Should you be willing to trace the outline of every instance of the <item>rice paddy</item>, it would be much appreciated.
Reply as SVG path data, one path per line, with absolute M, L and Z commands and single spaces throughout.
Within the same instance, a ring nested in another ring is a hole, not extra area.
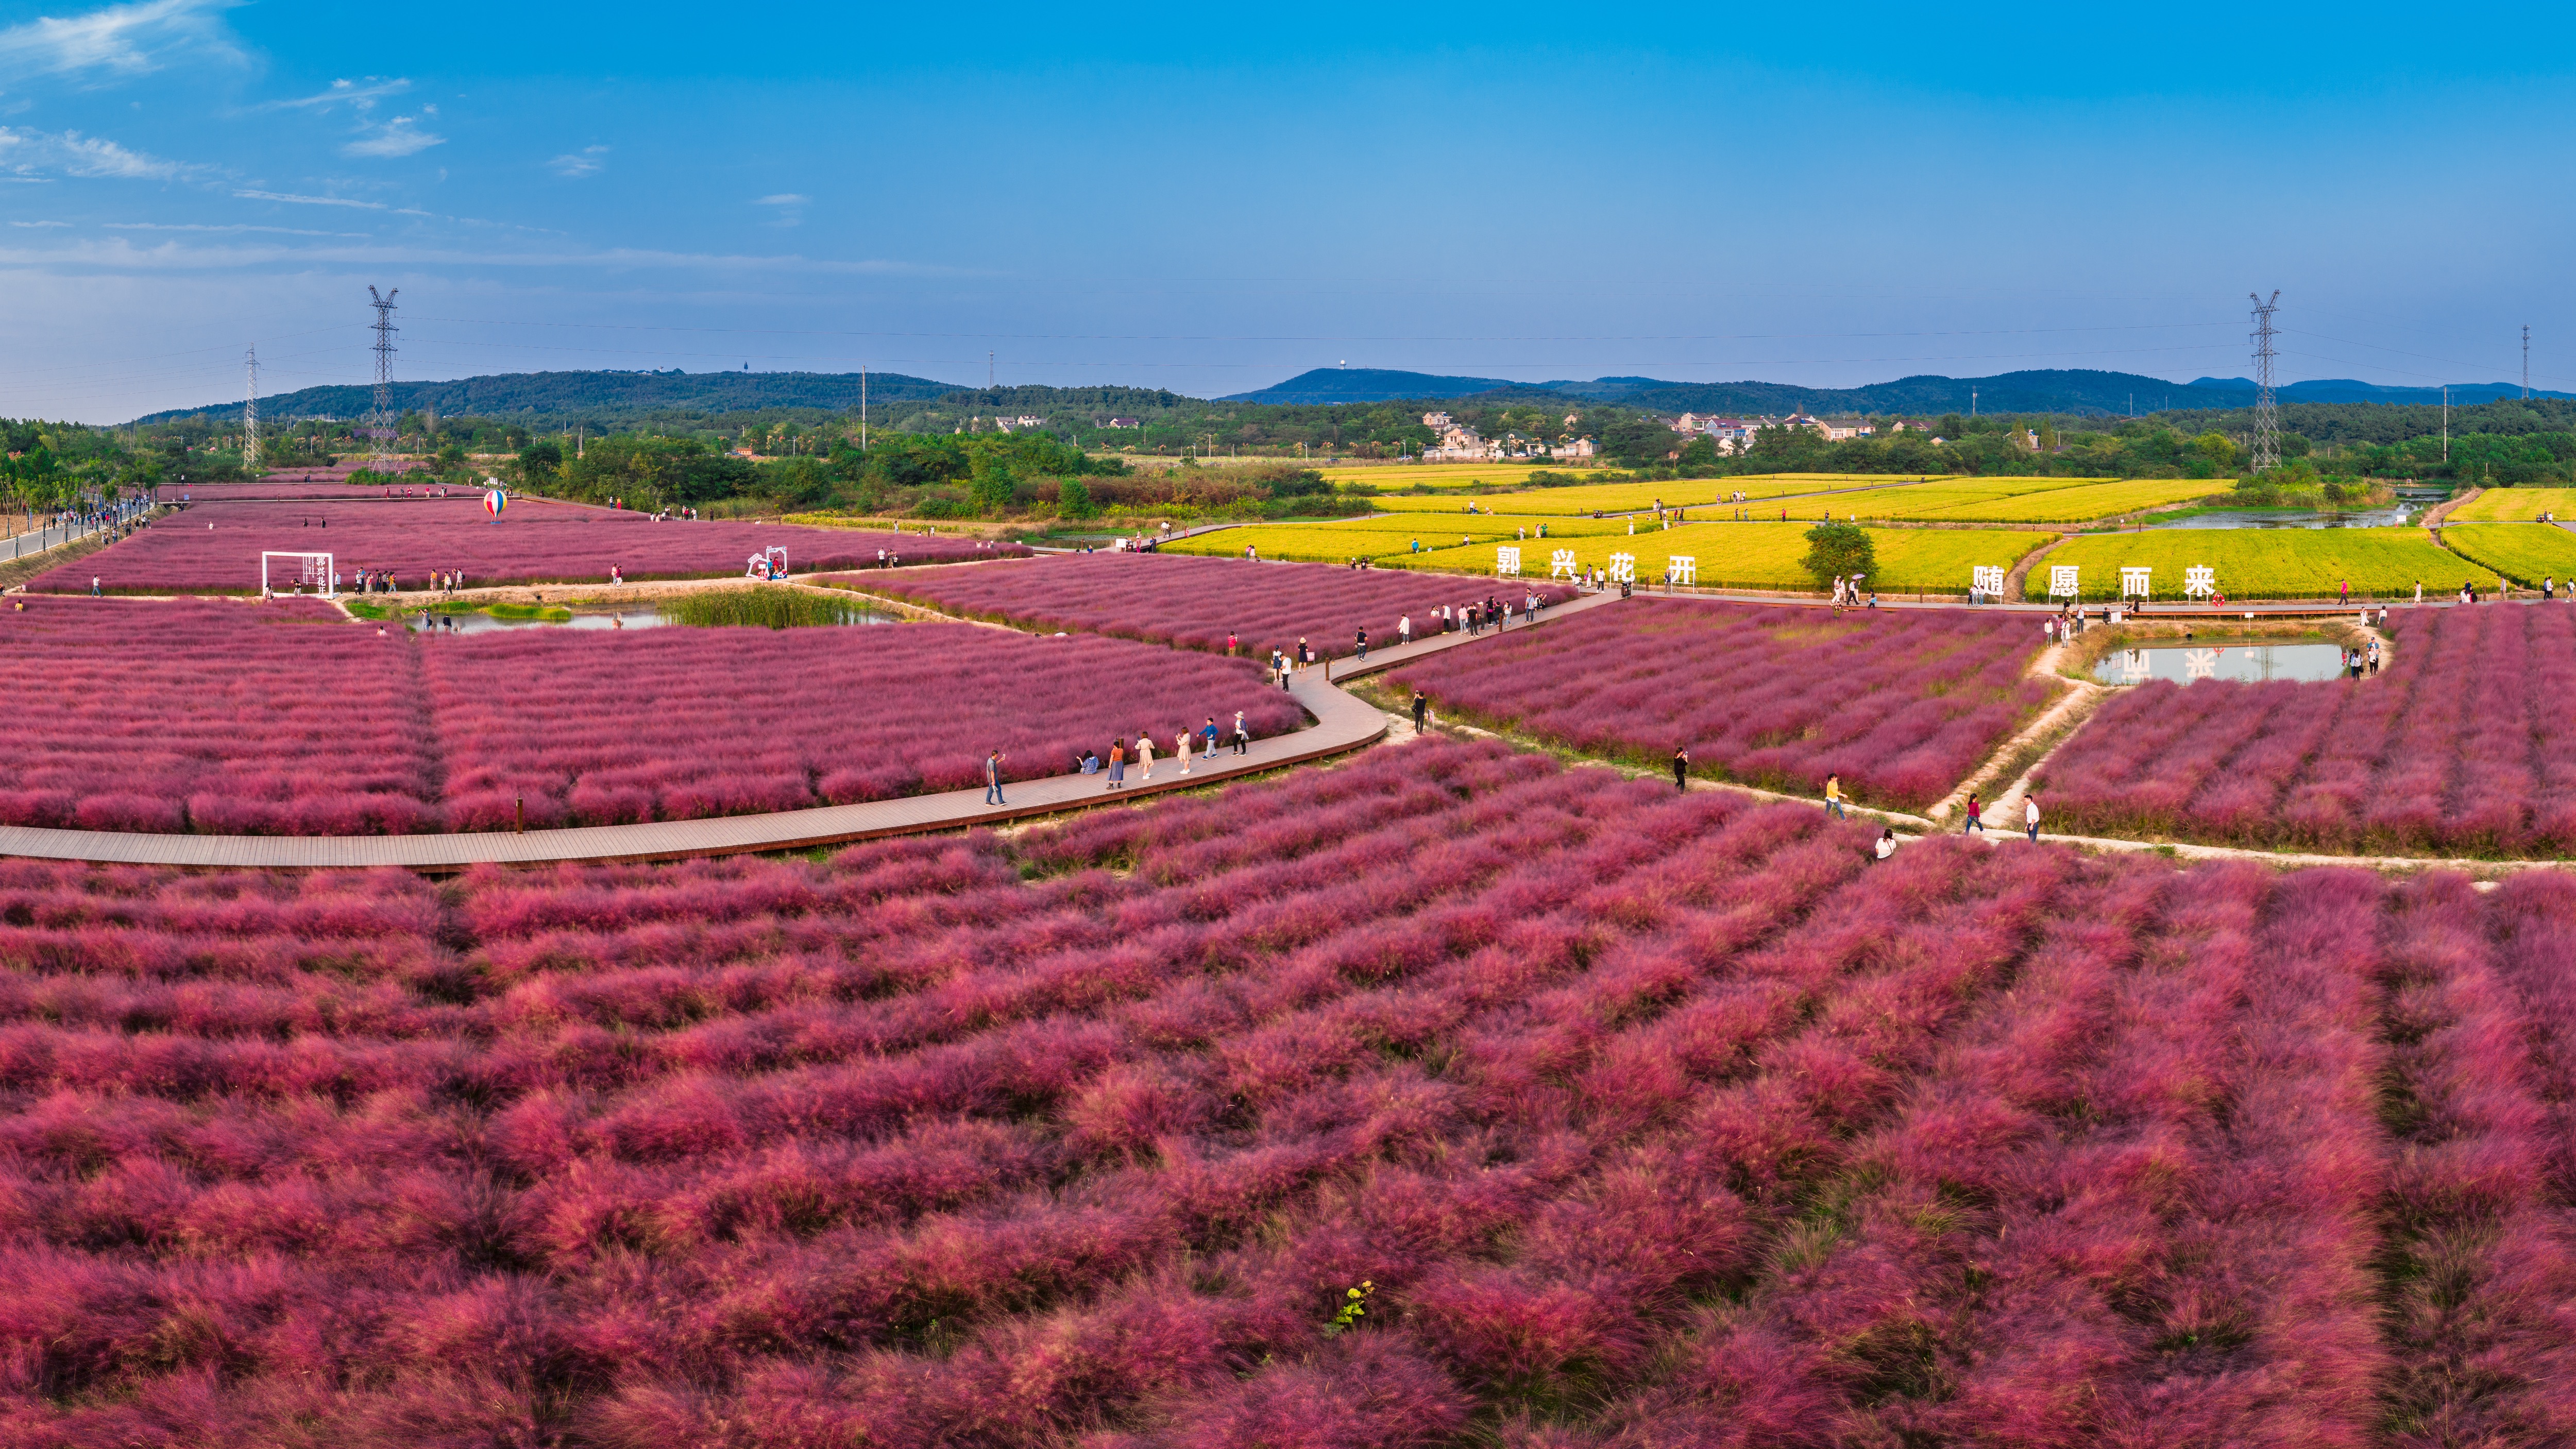
M 2485 489 L 2446 516 L 2449 523 L 2523 521 L 2538 519 L 2543 513 L 2576 522 L 2576 488 L 2517 487 Z
M 2478 564 L 2480 572 L 2500 576 L 2516 584 L 2536 588 L 2546 579 L 2564 585 L 2576 578 L 2576 533 L 2549 523 L 2482 523 L 2446 526 L 2440 533 L 2444 544 L 2463 559 Z
M 1813 591 L 1817 585 L 1803 566 L 1810 523 L 1714 522 L 1659 528 L 1644 523 L 1635 534 L 1591 534 L 1522 543 L 1488 542 L 1381 560 L 1382 566 L 1487 574 L 1496 572 L 1499 549 L 1518 547 L 1522 576 L 1545 578 L 1560 553 L 1570 554 L 1575 569 L 1610 568 L 1613 554 L 1629 554 L 1640 583 L 1675 573 L 1675 558 L 1690 558 L 1697 587 Z M 2055 535 L 2033 531 L 1943 529 L 1868 529 L 1878 561 L 1869 586 L 1886 593 L 1965 595 L 1977 566 L 2009 568 L 2023 556 L 2054 541 Z
M 2476 566 L 2434 544 L 2422 528 L 2347 529 L 2183 529 L 2074 536 L 2036 567 L 2076 566 L 2080 599 L 2099 601 L 2121 597 L 2122 568 L 2149 568 L 2150 598 L 2163 602 L 2183 601 L 2190 568 L 2210 567 L 2215 590 L 2231 599 L 2331 598 L 2346 584 L 2355 598 L 2410 598 L 2419 581 L 2429 598 L 2455 592 L 2462 580 L 2480 575 Z M 2024 592 L 2032 598 L 2046 594 L 2046 583 L 2035 571 Z

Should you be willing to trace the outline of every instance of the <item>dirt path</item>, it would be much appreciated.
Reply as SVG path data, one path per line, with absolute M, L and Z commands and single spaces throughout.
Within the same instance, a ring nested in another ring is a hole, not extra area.
M 2437 529 L 2454 510 L 2476 498 L 2486 490 L 2482 488 L 2473 488 L 2463 493 L 2456 493 L 2450 498 L 2420 516 L 2419 523 L 2429 529 Z
M 1945 798 L 1924 812 L 1934 821 L 1946 822 L 1963 809 L 1969 794 L 1986 792 L 1994 781 L 2008 773 L 2016 775 L 2015 789 L 2066 740 L 2074 734 L 2111 694 L 2111 686 L 2059 677 L 2056 673 L 2070 646 L 2061 642 L 2042 651 L 2028 671 L 2029 677 L 2049 677 L 2066 686 L 2066 692 L 2034 721 L 1998 747 L 1982 765 Z M 2009 796 L 1993 798 L 1998 809 Z
M 2024 591 L 2025 580 L 2041 559 L 2067 542 L 2071 535 L 2065 535 L 2025 556 L 2007 573 L 2003 593 L 2008 601 L 2026 601 L 2027 597 Z

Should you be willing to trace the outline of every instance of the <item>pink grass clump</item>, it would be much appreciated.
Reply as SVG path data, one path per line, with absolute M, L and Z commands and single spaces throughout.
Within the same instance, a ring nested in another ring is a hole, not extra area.
M 1079 754 L 1149 730 L 1167 754 L 1177 734 L 1214 718 L 1229 736 L 1238 710 L 1256 739 L 1300 728 L 1304 713 L 1251 664 L 1097 638 L 1038 639 L 966 625 L 495 632 L 461 637 L 378 633 L 316 600 L 139 602 L 35 598 L 0 617 L 0 681 L 19 708 L 0 746 L 0 823 L 117 831 L 316 835 L 395 834 L 683 819 L 853 803 L 980 786 L 985 751 L 1000 748 L 1010 782 L 1070 772 Z
M 479 491 L 466 490 L 445 498 L 253 499 L 193 503 L 99 552 L 39 575 L 26 586 L 31 593 L 87 594 L 94 576 L 108 594 L 257 594 L 262 551 L 329 552 L 345 588 L 355 588 L 360 571 L 391 572 L 405 591 L 427 588 L 435 572 L 460 572 L 466 586 L 604 582 L 615 567 L 626 580 L 741 576 L 751 555 L 782 546 L 794 574 L 876 566 L 881 553 L 899 554 L 905 563 L 956 562 L 1025 556 L 1025 546 L 976 540 L 732 520 L 653 520 L 651 515 L 533 497 L 515 497 L 497 522 L 486 513 Z
M 2486 855 L 2558 854 L 2576 845 L 2576 624 L 2563 609 L 2502 604 L 2392 615 L 2393 658 L 2377 678 L 2316 683 L 2155 682 L 2123 689 L 2048 761 L 2042 777 L 2057 828 L 2122 834 L 2149 833 L 2255 847 L 2352 852 L 2435 852 Z
M 196 873 L 0 864 L 0 1422 L 10 1443 L 941 1444 L 1116 1446 L 1742 1443 L 2552 1442 L 2569 1436 L 2566 1183 L 2576 1177 L 2576 886 L 2537 871 L 2499 888 L 1929 840 L 1873 862 L 1869 830 L 1802 806 L 1671 790 L 1485 744 L 1430 743 L 1027 833 L 885 841 L 829 858 L 407 875 Z
M 2048 685 L 2023 676 L 2043 640 L 2026 617 L 1962 609 L 1862 611 L 1830 618 L 1816 610 L 1638 599 L 1585 614 L 1539 633 L 1434 655 L 1403 665 L 1389 677 L 1396 689 L 1426 692 L 1435 710 L 1496 723 L 1580 750 L 1664 764 L 1678 748 L 1690 751 L 1694 771 L 1769 787 L 1815 793 L 1836 772 L 1845 791 L 1864 800 L 1915 808 L 1941 798 L 2052 696 Z
M 1498 590 L 1496 581 L 1316 565 L 1138 553 L 1094 553 L 1046 557 L 1006 568 L 858 574 L 824 581 L 922 603 L 965 617 L 1164 643 L 1183 648 L 1222 652 L 1230 635 L 1247 657 L 1294 648 L 1302 637 L 1322 656 L 1348 657 L 1362 628 L 1375 648 L 1395 644 L 1399 622 L 1409 616 L 1416 639 L 1438 632 L 1432 609 L 1445 605 L 1455 611 L 1505 596 L 1516 611 L 1525 592 L 1552 604 L 1575 596 L 1566 585 L 1513 581 Z

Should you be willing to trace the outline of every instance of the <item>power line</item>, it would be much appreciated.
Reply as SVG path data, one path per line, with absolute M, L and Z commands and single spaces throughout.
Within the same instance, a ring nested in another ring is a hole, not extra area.
M 255 477 L 259 474 L 261 459 L 257 405 L 258 367 L 255 344 L 246 351 L 246 396 L 243 418 L 243 459 L 245 469 Z
M 372 328 L 376 335 L 374 346 L 374 398 L 367 431 L 371 441 L 370 469 L 389 474 L 393 471 L 393 452 L 395 437 L 395 416 L 391 410 L 390 377 L 396 329 L 392 319 L 399 288 L 380 294 L 372 283 L 368 288 L 378 317 Z
M 2250 294 L 2257 329 L 2253 335 L 2258 390 L 2255 421 L 2254 469 L 2259 474 L 2279 467 L 2279 431 L 2274 380 L 2274 366 L 2276 355 L 2273 315 L 2277 309 L 2278 288 L 2267 302 L 2258 292 Z

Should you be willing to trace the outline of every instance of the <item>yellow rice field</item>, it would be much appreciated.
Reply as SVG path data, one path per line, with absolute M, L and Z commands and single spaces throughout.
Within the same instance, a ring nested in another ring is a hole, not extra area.
M 2225 493 L 2234 487 L 2232 480 L 2124 480 L 1981 500 L 1890 516 L 1931 521 L 2068 523 L 2110 518 Z
M 2544 488 L 2518 486 L 2506 488 L 2488 488 L 2445 516 L 2445 523 L 2494 522 L 2535 520 L 2547 512 L 2562 521 L 2576 522 L 2576 488 Z
M 1718 522 L 1685 524 L 1666 529 L 1645 525 L 1635 534 L 1589 534 L 1543 543 L 1485 542 L 1381 560 L 1381 565 L 1483 574 L 1496 572 L 1498 548 L 1519 547 L 1522 575 L 1548 577 L 1557 552 L 1571 553 L 1577 568 L 1608 568 L 1613 554 L 1630 554 L 1641 582 L 1668 574 L 1675 556 L 1694 558 L 1699 587 L 1807 591 L 1816 587 L 1801 565 L 1809 546 L 1803 535 L 1812 523 Z M 1869 529 L 1878 562 L 1872 585 L 1885 594 L 1966 594 L 1976 565 L 2008 569 L 2025 555 L 2054 541 L 2055 534 L 2003 530 Z
M 1570 537 L 1580 533 L 1605 533 L 1625 526 L 1618 522 L 1593 520 L 1460 518 L 1419 516 L 1408 518 L 1371 518 L 1304 524 L 1265 524 L 1223 529 L 1160 545 L 1163 552 L 1240 558 L 1249 546 L 1262 558 L 1298 561 L 1339 562 L 1458 548 L 1466 543 L 1538 541 L 1541 526 L 1550 538 Z

